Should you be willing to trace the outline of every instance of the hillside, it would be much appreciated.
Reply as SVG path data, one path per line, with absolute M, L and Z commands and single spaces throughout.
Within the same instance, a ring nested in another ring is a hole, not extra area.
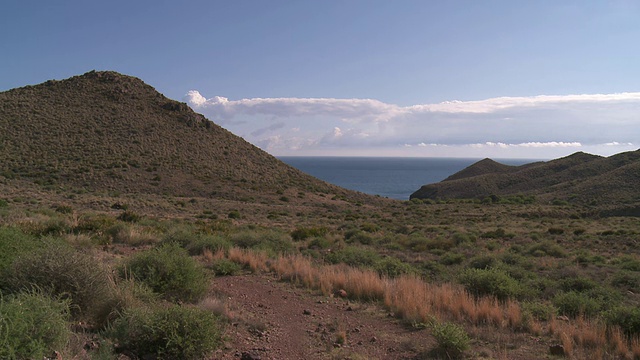
M 114 72 L 91 72 L 60 81 L 51 80 L 42 84 L 14 89 L 0 93 L 0 168 L 0 178 L 35 184 L 48 189 L 77 189 L 104 194 L 118 193 L 208 197 L 234 200 L 253 199 L 258 201 L 290 188 L 325 193 L 331 192 L 354 197 L 363 196 L 330 185 L 292 168 L 191 110 L 187 105 L 167 98 L 139 79 Z
M 492 195 L 502 196 L 519 195 L 532 195 L 545 200 L 563 200 L 586 204 L 614 205 L 623 204 L 634 204 L 640 200 L 640 191 L 635 185 L 640 179 L 640 149 L 639 151 L 627 152 L 608 157 L 603 157 L 579 152 L 566 157 L 546 162 L 541 162 L 517 166 L 503 165 L 489 159 L 482 160 L 438 183 L 425 185 L 411 195 L 411 198 L 424 199 L 483 198 Z

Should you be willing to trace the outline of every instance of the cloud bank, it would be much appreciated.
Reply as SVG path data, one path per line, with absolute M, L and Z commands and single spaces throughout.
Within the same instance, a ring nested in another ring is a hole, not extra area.
M 560 95 L 545 95 L 529 97 L 504 97 L 475 101 L 449 101 L 440 103 L 400 106 L 370 99 L 294 98 L 260 98 L 232 100 L 219 96 L 206 98 L 193 89 L 183 98 L 194 110 L 275 155 L 347 155 L 393 156 L 518 157 L 541 158 L 562 156 L 577 151 L 585 151 L 605 155 L 635 149 L 640 133 L 640 92 L 608 94 Z

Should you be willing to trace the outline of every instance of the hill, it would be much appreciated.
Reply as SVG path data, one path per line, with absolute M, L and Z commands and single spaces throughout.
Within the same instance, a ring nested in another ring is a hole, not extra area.
M 540 162 L 517 166 L 507 166 L 488 159 L 480 161 L 438 183 L 425 185 L 411 195 L 412 199 L 484 198 L 492 195 L 501 196 L 523 195 L 534 196 L 547 200 L 571 201 L 576 203 L 609 205 L 634 204 L 640 201 L 640 192 L 635 185 L 640 179 L 640 150 L 618 154 L 610 157 L 604 157 L 578 152 L 566 157 L 546 162 Z
M 0 93 L 0 168 L 0 178 L 31 183 L 50 189 L 79 189 L 100 194 L 167 194 L 186 197 L 194 196 L 235 200 L 252 199 L 257 202 L 294 188 L 302 191 L 331 192 L 354 198 L 368 198 L 328 184 L 294 169 L 193 111 L 185 104 L 167 98 L 139 79 L 109 71 L 91 72 L 60 81 L 51 80 L 42 84 L 14 89 Z

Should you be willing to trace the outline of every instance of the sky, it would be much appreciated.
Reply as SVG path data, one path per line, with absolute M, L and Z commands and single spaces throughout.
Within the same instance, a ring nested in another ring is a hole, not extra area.
M 640 147 L 640 0 L 523 1 L 335 0 L 313 1 L 285 0 L 173 1 L 45 1 L 25 0 L 4 2 L 0 16 L 0 91 L 55 79 L 63 79 L 93 70 L 112 70 L 140 78 L 168 97 L 185 102 L 214 122 L 275 156 L 382 156 L 552 159 L 581 151 L 606 156 Z

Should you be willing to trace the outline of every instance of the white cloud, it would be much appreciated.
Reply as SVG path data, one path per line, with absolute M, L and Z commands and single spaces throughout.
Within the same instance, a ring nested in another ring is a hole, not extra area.
M 295 98 L 260 98 L 233 100 L 217 96 L 208 99 L 193 89 L 184 98 L 193 109 L 275 155 L 294 154 L 330 154 L 349 155 L 357 153 L 427 156 L 463 156 L 467 153 L 480 155 L 501 152 L 507 157 L 519 154 L 564 154 L 578 150 L 604 153 L 619 150 L 631 150 L 640 135 L 640 92 L 609 94 L 559 95 L 544 95 L 528 97 L 504 97 L 475 101 L 451 101 L 434 104 L 421 104 L 403 107 L 369 99 Z

